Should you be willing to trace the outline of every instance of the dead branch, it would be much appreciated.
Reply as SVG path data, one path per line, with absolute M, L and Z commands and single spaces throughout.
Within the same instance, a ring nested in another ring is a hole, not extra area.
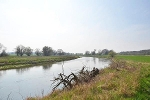
M 8 94 L 7 100 L 9 100 L 9 96 L 11 95 L 11 91 L 10 94 Z
M 55 77 L 53 81 L 52 79 L 53 83 L 51 84 L 55 84 L 53 88 L 53 91 L 61 85 L 63 85 L 63 89 L 71 89 L 72 87 L 81 83 L 88 82 L 94 77 L 99 74 L 99 72 L 98 68 L 96 68 L 94 67 L 92 71 L 85 70 L 85 66 L 83 66 L 83 67 L 77 74 L 70 72 L 72 73 L 68 75 L 68 76 L 63 73 L 58 74 L 58 76 L 56 79 Z

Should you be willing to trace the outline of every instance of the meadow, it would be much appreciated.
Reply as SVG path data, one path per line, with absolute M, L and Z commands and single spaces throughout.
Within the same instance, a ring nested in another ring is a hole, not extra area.
M 78 56 L 21 56 L 23 57 L 17 56 L 8 56 L 6 57 L 0 57 L 0 70 L 12 69 L 26 67 L 30 67 L 30 66 L 42 64 L 47 63 L 51 63 L 63 61 L 70 60 L 78 58 Z
M 58 90 L 53 92 L 48 95 L 43 97 L 38 97 L 34 98 L 30 97 L 26 99 L 29 100 L 149 100 L 150 96 L 150 60 L 149 62 L 150 56 L 127 56 L 117 55 L 113 60 L 109 67 L 100 70 L 100 74 L 94 78 L 91 82 L 83 84 L 80 84 L 74 87 L 70 90 Z
M 150 63 L 150 56 L 142 55 L 117 55 L 117 58 L 120 59 L 128 60 L 137 62 Z

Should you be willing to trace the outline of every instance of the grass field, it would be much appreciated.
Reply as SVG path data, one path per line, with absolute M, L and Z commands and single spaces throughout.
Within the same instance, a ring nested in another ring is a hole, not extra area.
M 116 57 L 120 59 L 128 60 L 133 61 L 139 62 L 150 63 L 150 56 L 138 55 L 117 55 Z
M 139 76 L 140 75 L 139 79 L 138 83 L 139 81 L 139 87 L 138 85 L 137 91 L 135 95 L 135 98 L 139 100 L 149 100 L 150 98 L 150 56 L 140 55 L 131 56 L 127 55 L 121 55 L 116 57 L 119 59 L 127 60 L 129 61 L 133 61 L 139 65 L 143 64 L 140 68 L 140 72 Z M 147 64 L 144 64 L 145 63 Z
M 62 61 L 74 59 L 79 58 L 76 56 L 28 56 L 30 57 L 26 56 L 21 57 L 15 56 L 10 56 L 6 57 L 0 57 L 0 70 L 12 69 L 16 68 L 27 67 L 34 65 L 46 63 L 49 63 Z
M 56 91 L 53 93 L 43 97 L 29 98 L 26 100 L 149 100 L 150 96 L 150 65 L 149 56 L 118 56 L 113 60 L 117 61 L 113 63 L 110 65 L 111 66 L 101 70 L 99 75 L 93 79 L 94 80 L 89 83 L 81 84 L 76 86 L 72 89 L 70 90 L 66 90 L 62 91 L 60 90 Z M 117 67 L 115 66 L 120 65 Z M 122 60 L 117 60 L 120 59 Z

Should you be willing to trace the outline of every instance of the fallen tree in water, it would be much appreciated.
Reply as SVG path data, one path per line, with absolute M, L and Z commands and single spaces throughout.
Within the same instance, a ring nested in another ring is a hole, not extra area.
M 94 67 L 92 71 L 90 71 L 86 70 L 86 67 L 84 67 L 77 73 L 76 74 L 71 72 L 72 73 L 68 75 L 68 76 L 63 73 L 58 74 L 58 77 L 55 77 L 52 84 L 55 84 L 53 88 L 53 91 L 61 85 L 63 85 L 63 89 L 71 89 L 72 87 L 81 83 L 88 82 L 94 77 L 99 74 L 99 69 Z

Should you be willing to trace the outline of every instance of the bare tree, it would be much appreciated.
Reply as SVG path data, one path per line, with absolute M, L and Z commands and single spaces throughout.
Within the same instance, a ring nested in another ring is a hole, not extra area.
M 44 46 L 43 49 L 43 55 L 46 56 L 50 56 L 53 52 L 52 48 L 47 46 Z
M 8 54 L 6 52 L 6 48 L 7 47 L 3 46 L 4 45 L 0 43 L 0 56 L 7 56 Z
M 4 49 L 0 55 L 1 57 L 5 56 L 9 56 L 8 55 Z
M 64 55 L 64 51 L 62 49 L 58 49 L 57 52 L 58 55 Z
M 90 51 L 86 51 L 85 54 L 86 55 L 90 55 Z
M 0 52 L 1 54 L 3 50 L 6 50 L 6 47 L 2 44 L 0 42 Z
M 25 52 L 25 47 L 22 45 L 18 45 L 15 49 L 15 54 L 16 52 L 17 56 L 23 56 L 23 55 Z
M 57 51 L 55 50 L 53 50 L 53 55 L 57 55 Z
M 95 50 L 90 53 L 93 55 L 97 54 L 96 53 L 96 49 L 93 49 Z
M 35 50 L 35 54 L 38 56 L 39 56 L 43 53 L 39 50 L 41 49 L 36 48 Z
M 0 50 L 1 50 L 3 46 L 0 42 Z
M 26 47 L 25 49 L 25 53 L 28 57 L 29 56 L 32 54 L 33 51 L 34 50 L 29 47 Z
M 108 55 L 109 51 L 108 49 L 104 49 L 101 51 L 101 55 Z
M 101 55 L 101 50 L 98 50 L 98 55 Z

